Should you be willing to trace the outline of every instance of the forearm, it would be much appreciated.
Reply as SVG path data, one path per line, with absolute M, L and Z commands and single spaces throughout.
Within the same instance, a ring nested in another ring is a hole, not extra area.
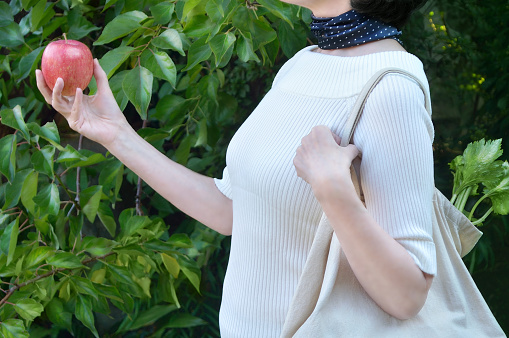
M 230 235 L 232 226 L 232 201 L 221 193 L 217 188 L 212 178 L 197 173 L 171 160 L 143 139 L 131 127 L 125 127 L 118 135 L 113 143 L 105 146 L 109 151 L 129 168 L 138 175 L 149 185 L 162 196 L 186 214 L 201 222 L 207 226 L 225 235 Z
M 404 247 L 395 240 L 380 227 L 357 197 L 352 187 L 348 192 L 336 193 L 333 185 L 329 183 L 326 194 L 320 194 L 320 203 L 332 226 L 351 267 L 358 280 L 365 290 L 376 303 L 389 314 L 400 319 L 405 319 L 415 316 L 424 304 L 431 282 L 432 277 L 423 273 L 415 263 Z

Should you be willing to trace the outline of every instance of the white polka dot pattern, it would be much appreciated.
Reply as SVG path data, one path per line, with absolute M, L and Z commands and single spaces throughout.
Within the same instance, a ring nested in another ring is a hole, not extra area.
M 356 46 L 369 42 L 390 38 L 394 39 L 402 44 L 398 37 L 402 34 L 398 29 L 383 22 L 352 10 L 332 18 L 324 18 L 312 16 L 313 21 L 310 26 L 312 32 L 318 40 L 318 46 L 322 49 L 338 49 Z

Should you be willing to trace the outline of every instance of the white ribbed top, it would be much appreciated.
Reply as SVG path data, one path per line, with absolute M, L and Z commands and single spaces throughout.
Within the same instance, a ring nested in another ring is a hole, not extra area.
M 399 51 L 378 53 L 356 57 L 339 57 L 312 52 L 317 46 L 310 46 L 300 51 L 282 67 L 275 79 L 272 88 L 233 137 L 227 151 L 227 163 L 222 180 L 214 179 L 220 191 L 233 200 L 233 229 L 230 258 L 224 284 L 220 318 L 221 337 L 278 337 L 322 213 L 309 185 L 297 176 L 292 162 L 301 139 L 316 125 L 327 125 L 334 132 L 340 135 L 351 108 L 364 84 L 377 70 L 393 66 L 408 70 L 428 86 L 421 61 L 409 53 Z M 361 175 L 367 208 L 381 227 L 405 247 L 420 268 L 427 273 L 436 274 L 435 250 L 431 234 L 431 219 L 433 184 L 433 166 L 432 151 L 433 129 L 431 118 L 424 108 L 424 95 L 416 83 L 401 75 L 392 74 L 384 77 L 371 94 L 354 135 L 354 142 L 362 153 Z

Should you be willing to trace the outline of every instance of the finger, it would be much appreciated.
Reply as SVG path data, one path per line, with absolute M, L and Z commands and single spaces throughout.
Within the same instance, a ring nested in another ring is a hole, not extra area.
M 77 87 L 76 92 L 74 99 L 74 102 L 71 111 L 71 113 L 68 120 L 70 125 L 72 128 L 77 127 L 78 127 L 76 124 L 79 119 L 83 98 L 83 93 L 81 89 Z
M 352 144 L 349 144 L 349 145 L 345 147 L 346 153 L 349 159 L 352 161 L 358 156 L 360 155 L 360 152 L 356 146 Z
M 51 104 L 52 102 L 52 92 L 50 88 L 47 85 L 45 81 L 41 70 L 37 69 L 36 70 L 36 80 L 37 86 L 47 103 Z
M 331 133 L 336 143 L 339 145 L 341 144 L 341 138 L 337 135 L 331 131 Z
M 64 86 L 64 82 L 62 78 L 58 78 L 53 89 L 52 98 L 52 104 L 55 109 L 59 112 L 63 114 L 68 114 L 69 110 L 70 112 L 69 100 L 62 96 L 62 91 Z
M 98 91 L 98 93 L 111 91 L 110 87 L 109 86 L 107 75 L 103 69 L 102 68 L 98 60 L 94 58 L 94 76 L 96 80 Z

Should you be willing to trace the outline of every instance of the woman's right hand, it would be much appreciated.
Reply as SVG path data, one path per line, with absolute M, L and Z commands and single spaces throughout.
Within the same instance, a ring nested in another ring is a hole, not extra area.
M 37 86 L 47 102 L 56 110 L 66 118 L 70 127 L 89 139 L 99 143 L 106 147 L 114 143 L 118 135 L 126 128 L 130 128 L 128 123 L 118 105 L 109 86 L 107 75 L 101 67 L 97 59 L 94 59 L 94 74 L 97 84 L 97 93 L 91 96 L 83 95 L 82 89 L 77 88 L 75 96 L 68 97 L 61 94 L 65 82 L 59 77 L 52 91 L 47 85 L 40 70 L 36 70 Z

